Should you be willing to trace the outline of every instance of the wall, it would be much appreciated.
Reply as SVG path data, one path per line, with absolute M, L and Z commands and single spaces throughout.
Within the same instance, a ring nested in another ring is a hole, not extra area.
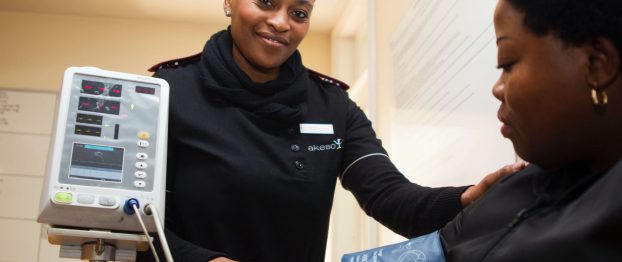
M 500 135 L 496 114 L 499 103 L 491 94 L 492 85 L 500 74 L 495 68 L 496 46 L 492 18 L 495 2 L 486 1 L 474 3 L 468 0 L 395 0 L 389 5 L 377 4 L 377 55 L 378 61 L 377 130 L 394 163 L 411 181 L 428 186 L 457 186 L 477 183 L 486 174 L 516 160 L 511 143 Z M 379 245 L 396 242 L 404 239 L 383 228 L 379 235 Z
M 140 74 L 150 74 L 146 70 L 152 65 L 162 61 L 195 54 L 201 51 L 205 42 L 211 34 L 225 27 L 224 20 L 222 25 L 210 25 L 93 18 L 15 13 L 0 13 L 0 32 L 3 36 L 0 42 L 0 73 L 0 87 L 20 88 L 40 90 L 57 91 L 62 83 L 62 73 L 68 66 L 94 66 L 109 70 Z M 300 47 L 306 65 L 319 71 L 330 72 L 330 39 L 328 33 L 310 33 Z
M 64 70 L 70 66 L 94 66 L 109 70 L 148 75 L 147 68 L 161 61 L 195 54 L 201 51 L 205 42 L 212 33 L 222 29 L 226 25 L 210 25 L 80 17 L 51 15 L 0 12 L 0 33 L 2 37 L 0 44 L 0 87 L 19 91 L 30 90 L 33 96 L 45 96 L 47 103 L 36 108 L 41 110 L 39 117 L 50 120 L 53 114 L 54 93 L 60 90 Z M 40 134 L 25 134 L 0 130 L 0 166 L 0 235 L 0 262 L 9 261 L 74 261 L 58 259 L 58 247 L 49 245 L 43 228 L 35 222 L 51 127 L 51 123 L 46 122 Z M 310 33 L 300 47 L 305 65 L 321 72 L 330 73 L 330 35 L 326 33 Z M 12 154 L 10 148 L 20 147 L 20 141 L 16 137 L 33 144 L 32 139 L 36 139 L 39 146 L 25 154 L 18 155 Z M 33 159 L 28 160 L 27 155 Z

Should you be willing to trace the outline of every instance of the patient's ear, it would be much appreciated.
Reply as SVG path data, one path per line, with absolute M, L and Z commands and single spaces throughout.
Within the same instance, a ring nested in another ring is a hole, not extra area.
M 589 42 L 585 47 L 589 54 L 589 64 L 588 81 L 595 83 L 599 86 L 605 88 L 615 81 L 620 74 L 620 52 L 610 39 L 599 37 Z

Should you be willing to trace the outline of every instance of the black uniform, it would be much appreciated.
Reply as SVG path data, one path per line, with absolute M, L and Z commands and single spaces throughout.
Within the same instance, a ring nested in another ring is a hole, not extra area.
M 442 226 L 461 210 L 460 197 L 465 188 L 425 188 L 409 182 L 391 163 L 371 127 L 371 123 L 342 88 L 348 88 L 344 84 L 304 68 L 297 51 L 283 66 L 278 79 L 264 84 L 253 83 L 235 64 L 231 56 L 232 40 L 229 31 L 223 31 L 210 38 L 201 54 L 181 60 L 167 62 L 159 66 L 155 75 L 168 81 L 171 87 L 169 124 L 168 187 L 166 222 L 169 243 L 176 261 L 204 261 L 220 255 L 243 261 L 323 261 L 330 213 L 336 181 L 339 175 L 345 188 L 352 191 L 366 212 L 390 228 L 408 237 L 432 231 Z
M 508 177 L 487 191 L 486 195 L 468 207 L 441 231 L 441 237 L 448 261 L 622 261 L 622 202 L 619 193 L 622 186 L 622 161 L 609 170 L 600 174 L 589 176 L 578 166 L 551 171 L 544 171 L 533 165 L 518 173 Z

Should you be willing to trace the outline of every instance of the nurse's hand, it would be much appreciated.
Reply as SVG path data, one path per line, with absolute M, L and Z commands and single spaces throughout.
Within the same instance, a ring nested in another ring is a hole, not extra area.
M 501 178 L 505 176 L 510 174 L 515 173 L 523 169 L 527 164 L 523 162 L 518 162 L 518 163 L 507 165 L 483 178 L 478 184 L 470 187 L 461 195 L 461 203 L 464 208 L 480 197 L 486 192 L 491 185 L 495 183 Z

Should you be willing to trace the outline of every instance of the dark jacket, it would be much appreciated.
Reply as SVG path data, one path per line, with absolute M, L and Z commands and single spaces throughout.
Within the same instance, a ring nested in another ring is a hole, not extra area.
M 297 51 L 283 67 L 282 77 L 271 83 L 253 85 L 231 59 L 231 40 L 228 31 L 223 31 L 211 38 L 202 54 L 179 61 L 170 61 L 158 67 L 155 76 L 167 80 L 171 87 L 169 118 L 168 189 L 166 217 L 167 235 L 175 261 L 204 261 L 222 255 L 240 261 L 323 261 L 327 238 L 330 212 L 337 178 L 341 179 L 342 185 L 353 193 L 366 212 L 392 229 L 406 236 L 426 233 L 442 226 L 459 212 L 462 188 L 425 188 L 409 182 L 391 163 L 365 115 L 342 89 L 343 83 L 303 68 Z M 331 125 L 334 132 L 310 133 L 300 129 L 300 123 Z
M 484 197 L 465 209 L 440 232 L 448 261 L 622 261 L 622 198 L 620 194 L 622 187 L 622 161 L 608 170 L 596 175 L 588 175 L 579 167 L 571 167 L 547 172 L 533 165 L 518 173 L 504 179 L 488 191 Z

